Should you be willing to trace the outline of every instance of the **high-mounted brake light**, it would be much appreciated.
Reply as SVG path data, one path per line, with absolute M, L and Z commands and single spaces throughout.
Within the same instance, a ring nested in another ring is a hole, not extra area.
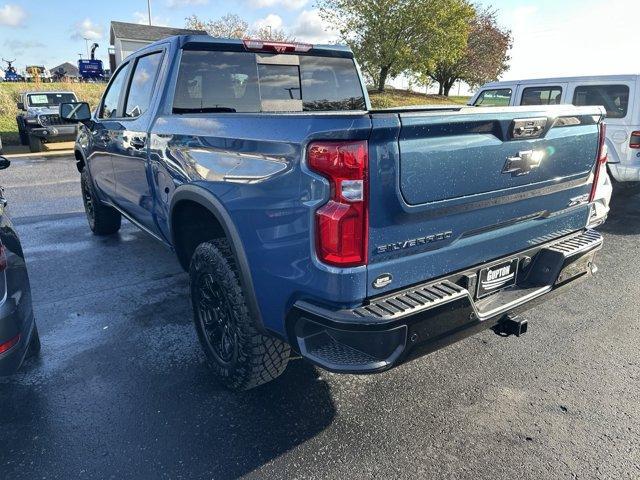
M 255 39 L 244 39 L 243 43 L 246 49 L 254 51 L 272 51 L 278 53 L 285 53 L 290 52 L 303 53 L 307 52 L 313 48 L 312 44 L 301 43 L 297 42 L 278 42 L 266 41 Z
M 630 144 L 630 148 L 633 149 L 640 149 L 640 131 L 633 131 L 631 135 Z
M 606 175 L 606 164 L 608 159 L 608 155 L 606 143 L 606 125 L 603 121 L 600 125 L 599 134 L 599 142 L 597 158 L 594 175 L 594 181 L 591 190 L 589 201 L 592 202 L 597 198 L 597 190 L 601 176 Z
M 308 146 L 308 163 L 311 169 L 327 177 L 331 185 L 331 196 L 329 201 L 316 211 L 316 247 L 318 256 L 323 262 L 340 267 L 352 267 L 367 264 L 368 233 L 368 143 L 364 141 L 350 141 L 348 142 L 314 142 Z

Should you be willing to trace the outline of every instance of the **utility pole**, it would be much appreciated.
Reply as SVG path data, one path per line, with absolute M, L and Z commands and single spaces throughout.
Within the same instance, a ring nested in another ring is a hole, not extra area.
M 151 4 L 151 0 L 147 0 L 148 8 L 148 18 L 149 24 L 151 27 L 152 23 Z
M 83 38 L 85 41 L 86 50 L 87 54 L 87 58 L 89 58 L 89 51 L 88 42 L 88 38 L 83 37 Z

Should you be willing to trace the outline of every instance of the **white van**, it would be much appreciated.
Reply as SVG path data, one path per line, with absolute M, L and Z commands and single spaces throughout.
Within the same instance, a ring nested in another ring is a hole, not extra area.
M 563 104 L 586 105 L 603 105 L 607 112 L 607 142 L 609 154 L 609 171 L 614 180 L 618 182 L 638 182 L 634 187 L 640 186 L 640 75 L 614 75 L 610 76 L 575 77 L 555 78 L 495 82 L 484 84 L 468 103 L 475 106 L 506 106 Z M 630 183 L 624 185 L 630 187 Z

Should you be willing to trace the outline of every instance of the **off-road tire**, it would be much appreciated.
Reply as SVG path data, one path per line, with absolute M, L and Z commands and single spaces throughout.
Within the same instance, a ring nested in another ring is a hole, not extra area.
M 29 136 L 25 129 L 24 121 L 22 120 L 18 117 L 17 121 L 20 144 L 24 146 L 29 145 Z
M 30 152 L 35 153 L 42 152 L 44 148 L 43 147 L 43 143 L 42 139 L 34 135 L 30 134 L 28 136 L 28 140 Z
M 102 203 L 95 194 L 92 182 L 87 168 L 84 168 L 81 174 L 81 188 L 83 201 L 86 215 L 89 226 L 93 233 L 99 236 L 115 234 L 121 228 L 121 214 L 113 208 Z
M 37 325 L 34 324 L 33 330 L 30 341 L 28 349 L 28 357 L 38 356 L 41 350 L 41 344 L 38 330 Z
M 290 353 L 289 345 L 276 338 L 264 335 L 258 331 L 250 314 L 241 284 L 235 258 L 226 239 L 218 239 L 200 244 L 194 252 L 190 265 L 190 284 L 195 326 L 199 339 L 208 361 L 217 379 L 229 389 L 239 391 L 251 389 L 271 381 L 281 375 L 286 368 Z

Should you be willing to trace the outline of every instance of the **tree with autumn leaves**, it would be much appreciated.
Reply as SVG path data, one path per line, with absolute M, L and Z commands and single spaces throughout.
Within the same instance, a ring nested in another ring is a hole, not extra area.
M 488 8 L 477 10 L 474 15 L 469 21 L 469 31 L 467 41 L 462 55 L 442 58 L 435 62 L 435 66 L 427 67 L 418 73 L 429 77 L 438 83 L 440 95 L 449 96 L 450 90 L 457 81 L 462 81 L 473 87 L 478 87 L 485 83 L 495 80 L 502 74 L 508 70 L 510 58 L 508 52 L 512 43 L 511 32 L 498 26 L 495 10 Z
M 508 68 L 508 51 L 511 45 L 511 33 L 498 25 L 495 10 L 472 5 L 466 0 L 380 0 L 373 2 L 369 0 L 320 0 L 317 4 L 324 20 L 337 28 L 341 40 L 351 46 L 364 72 L 379 92 L 384 91 L 387 81 L 403 73 L 419 79 L 424 83 L 429 79 L 435 80 L 440 85 L 440 94 L 447 96 L 456 81 L 461 80 L 473 86 L 495 79 Z
M 250 28 L 249 23 L 237 14 L 227 14 L 217 19 L 204 20 L 195 15 L 188 16 L 185 21 L 185 28 L 203 31 L 214 37 L 221 38 L 259 38 L 264 40 L 279 41 L 287 41 L 294 40 L 284 30 L 276 28 L 266 27 L 262 27 L 254 29 Z

